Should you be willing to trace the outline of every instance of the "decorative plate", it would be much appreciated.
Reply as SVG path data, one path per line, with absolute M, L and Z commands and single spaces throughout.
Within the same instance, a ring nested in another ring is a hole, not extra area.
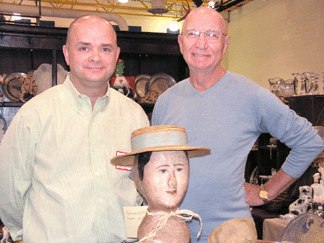
M 170 87 L 177 83 L 176 82 L 173 78 L 173 77 L 165 73 L 158 73 L 154 75 L 153 75 L 150 80 L 149 83 L 149 90 L 155 91 L 160 95 Z
M 304 213 L 299 215 L 295 218 L 289 222 L 284 231 L 281 238 L 281 241 L 298 242 L 316 243 L 323 242 L 324 236 L 324 219 L 316 214 L 312 213 Z
M 147 94 L 148 90 L 148 85 L 147 85 L 151 77 L 150 75 L 145 74 L 141 74 L 137 76 L 136 75 L 135 82 L 135 89 L 137 93 L 137 95 L 141 97 L 142 99 Z
M 52 87 L 52 65 L 53 64 L 43 63 L 34 72 L 33 77 L 35 80 L 38 89 L 37 90 L 37 94 L 39 94 Z M 57 64 L 57 84 L 62 84 L 66 78 L 67 72 L 60 64 Z
M 5 77 L 2 89 L 6 97 L 10 100 L 14 102 L 16 102 L 20 101 L 21 92 L 21 88 L 24 82 L 24 80 L 27 75 L 24 73 L 13 73 Z

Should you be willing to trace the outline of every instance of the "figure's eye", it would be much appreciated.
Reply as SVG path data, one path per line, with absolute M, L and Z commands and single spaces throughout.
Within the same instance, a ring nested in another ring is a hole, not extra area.
M 168 171 L 165 169 L 161 169 L 160 172 L 164 174 L 165 173 Z
M 183 168 L 177 168 L 176 171 L 179 172 L 183 171 Z

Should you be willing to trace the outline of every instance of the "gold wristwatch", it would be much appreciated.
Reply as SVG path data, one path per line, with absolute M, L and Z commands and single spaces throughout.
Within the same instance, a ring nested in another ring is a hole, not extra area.
M 269 202 L 267 196 L 268 196 L 268 192 L 265 190 L 264 185 L 261 185 L 260 188 L 259 197 L 263 200 L 264 204 L 267 204 Z

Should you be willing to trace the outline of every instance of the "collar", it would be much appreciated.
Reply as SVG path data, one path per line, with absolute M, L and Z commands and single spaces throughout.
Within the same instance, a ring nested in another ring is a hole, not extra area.
M 63 84 L 63 88 L 69 98 L 72 102 L 73 107 L 74 107 L 78 110 L 83 109 L 81 108 L 87 105 L 91 107 L 91 103 L 90 98 L 86 95 L 82 94 L 76 89 L 71 81 L 70 77 L 70 73 L 68 73 L 66 78 Z M 107 107 L 109 98 L 110 96 L 110 91 L 109 84 L 105 95 L 97 100 L 93 109 L 94 110 L 103 110 Z

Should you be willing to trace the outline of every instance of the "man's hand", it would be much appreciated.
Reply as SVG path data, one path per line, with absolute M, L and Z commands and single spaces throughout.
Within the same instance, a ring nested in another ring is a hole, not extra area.
M 246 203 L 250 206 L 259 206 L 264 204 L 263 200 L 259 197 L 260 187 L 261 186 L 245 182 L 244 185 L 246 197 Z
M 268 193 L 268 197 L 267 197 L 269 201 L 273 200 L 277 196 L 290 186 L 290 185 L 296 181 L 296 178 L 291 177 L 285 173 L 281 168 L 271 179 L 264 184 L 264 188 Z M 264 204 L 263 200 L 259 197 L 260 187 L 259 185 L 256 185 L 245 182 L 244 185 L 246 196 L 246 203 L 250 206 L 259 206 Z

